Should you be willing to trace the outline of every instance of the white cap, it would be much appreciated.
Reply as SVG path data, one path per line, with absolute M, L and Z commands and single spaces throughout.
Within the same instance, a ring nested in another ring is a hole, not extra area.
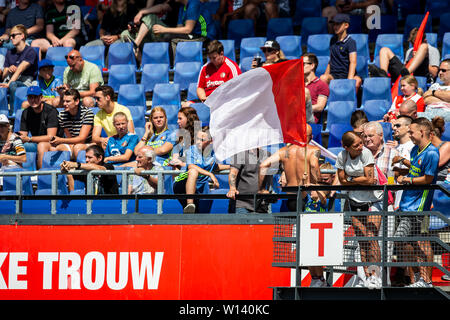
M 4 114 L 0 114 L 0 124 L 10 124 L 10 123 L 6 115 Z

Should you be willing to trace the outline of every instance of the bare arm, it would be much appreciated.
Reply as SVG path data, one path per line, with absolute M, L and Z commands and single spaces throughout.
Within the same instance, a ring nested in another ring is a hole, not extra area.
M 348 79 L 353 79 L 356 73 L 357 59 L 357 53 L 355 52 L 351 53 L 350 52 L 349 59 L 350 63 L 349 66 Z

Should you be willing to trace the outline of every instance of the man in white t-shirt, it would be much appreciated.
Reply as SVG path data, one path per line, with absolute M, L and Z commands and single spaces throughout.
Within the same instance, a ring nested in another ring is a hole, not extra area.
M 441 62 L 439 69 L 439 77 L 442 83 L 435 83 L 425 92 L 423 96 L 426 107 L 425 111 L 423 115 L 430 120 L 436 116 L 442 116 L 445 121 L 450 121 L 450 59 L 446 59 Z

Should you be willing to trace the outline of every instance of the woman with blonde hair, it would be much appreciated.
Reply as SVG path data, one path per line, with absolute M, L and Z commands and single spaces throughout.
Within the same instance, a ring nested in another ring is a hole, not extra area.
M 140 142 L 136 146 L 134 150 L 135 155 L 144 145 L 150 146 L 154 149 L 156 156 L 155 162 L 165 166 L 165 161 L 170 158 L 175 141 L 175 136 L 173 132 L 168 129 L 168 122 L 166 112 L 164 108 L 160 106 L 156 106 L 151 109 L 148 121 L 145 126 L 145 132 Z
M 253 59 L 251 67 L 254 68 L 260 67 L 282 62 L 287 61 L 283 52 L 281 49 L 280 44 L 275 40 L 269 40 L 265 42 L 265 44 L 260 48 L 263 52 L 265 57 L 265 61 L 264 62 L 260 61 L 259 62 L 257 58 Z

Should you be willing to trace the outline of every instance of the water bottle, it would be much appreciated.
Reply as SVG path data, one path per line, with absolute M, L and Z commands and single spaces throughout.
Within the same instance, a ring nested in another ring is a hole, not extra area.
M 257 52 L 256 54 L 255 52 L 254 59 L 256 62 L 257 67 L 259 67 L 261 65 L 262 57 L 260 53 L 261 52 Z

